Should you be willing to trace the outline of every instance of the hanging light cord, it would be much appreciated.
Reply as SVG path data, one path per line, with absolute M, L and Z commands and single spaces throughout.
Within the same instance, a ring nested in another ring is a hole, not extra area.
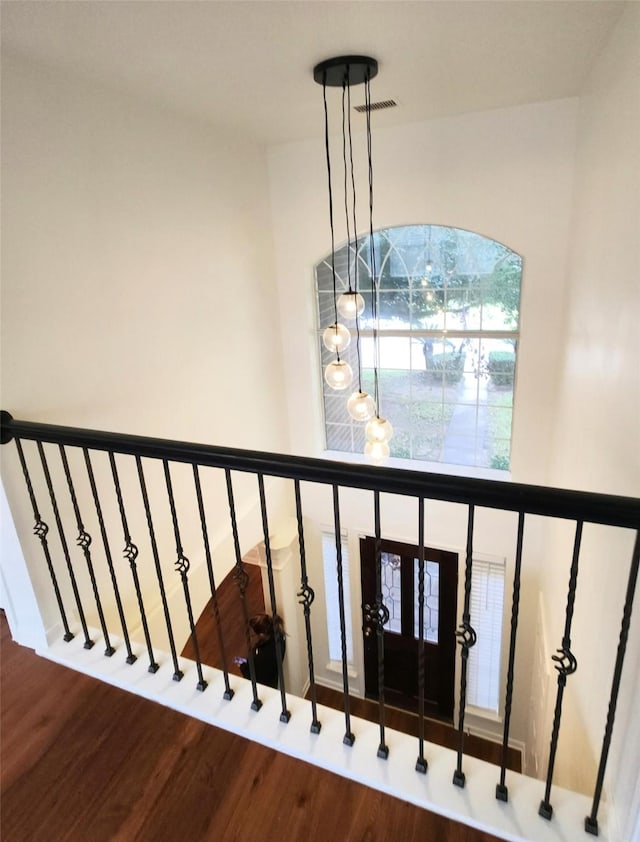
M 373 330 L 374 360 L 374 399 L 376 410 L 376 416 L 380 418 L 379 387 L 379 316 L 377 296 L 378 284 L 376 274 L 376 264 L 375 245 L 373 231 L 373 177 L 371 131 L 371 106 L 370 79 L 368 74 L 365 83 L 365 102 L 368 167 L 369 191 L 369 230 L 370 266 Z
M 358 274 L 358 242 L 357 227 L 356 204 L 356 191 L 354 170 L 353 151 L 351 120 L 351 107 L 350 86 L 347 87 L 348 137 L 351 181 L 352 191 L 352 203 L 354 242 L 353 250 L 354 258 L 354 292 L 356 296 L 359 291 Z M 356 328 L 356 345 L 359 392 L 363 393 L 362 384 L 362 376 L 361 353 L 360 330 L 359 316 L 357 306 L 356 308 L 355 322 Z
M 350 257 L 351 243 L 350 223 L 348 201 L 348 172 L 347 157 L 346 94 L 350 87 L 348 83 L 348 67 L 347 74 L 344 79 L 342 87 L 342 141 L 343 161 L 344 183 L 344 204 L 347 240 L 347 267 L 348 293 L 353 293 L 351 278 L 351 262 Z
M 333 202 L 329 138 L 329 122 L 326 92 L 326 76 L 323 82 L 323 95 L 325 122 L 325 147 L 327 167 L 329 207 L 329 212 L 331 239 L 331 263 L 333 290 L 334 312 L 334 319 L 336 335 L 338 331 L 338 319 L 336 281 L 335 258 L 335 241 L 333 211 Z M 336 350 L 337 361 L 340 361 L 339 351 Z

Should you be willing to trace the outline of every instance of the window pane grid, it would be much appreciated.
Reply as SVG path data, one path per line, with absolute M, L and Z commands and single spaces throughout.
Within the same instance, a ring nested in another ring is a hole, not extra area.
M 399 634 L 402 630 L 402 596 L 401 573 L 401 556 L 392 553 L 381 552 L 381 587 L 383 603 L 389 612 L 389 618 L 382 628 L 388 631 Z
M 439 563 L 426 560 L 424 571 L 424 600 L 423 609 L 424 613 L 423 634 L 423 639 L 428 642 L 437 644 L 439 640 Z M 420 564 L 419 559 L 414 559 L 414 593 L 415 597 L 414 612 L 414 635 L 418 640 L 420 635 L 419 612 L 419 572 Z
M 395 427 L 390 445 L 394 457 L 507 469 L 509 464 L 521 267 L 521 258 L 504 246 L 470 232 L 438 226 L 407 226 L 375 232 L 379 285 L 379 377 L 380 411 Z M 359 241 L 359 284 L 367 306 L 360 320 L 361 336 L 362 388 L 373 394 L 373 329 L 369 270 L 369 245 L 367 236 Z M 321 330 L 334 320 L 331 268 L 325 259 L 316 269 Z M 359 386 L 356 342 L 340 354 L 354 369 L 354 388 L 337 393 L 323 384 L 326 426 L 336 422 L 339 411 L 330 405 L 335 396 L 344 401 Z M 348 436 L 327 429 L 327 444 L 333 449 L 361 451 L 362 434 Z M 336 256 L 336 274 L 344 287 L 348 260 L 344 247 Z M 323 369 L 332 356 L 322 349 Z M 344 423 L 359 431 L 361 426 L 347 418 Z

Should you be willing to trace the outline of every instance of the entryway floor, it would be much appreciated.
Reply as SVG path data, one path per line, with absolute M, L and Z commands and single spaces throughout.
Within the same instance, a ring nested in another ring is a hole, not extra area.
M 464 753 L 497 765 L 501 765 L 502 745 L 474 735 L 466 734 L 464 742 Z M 434 743 L 454 750 L 458 748 L 458 731 L 452 725 L 431 719 L 425 718 L 425 731 L 424 736 L 426 743 Z M 418 738 L 418 716 L 413 713 L 385 705 L 385 725 L 390 728 Z M 350 714 L 375 723 L 379 722 L 379 706 L 377 702 L 350 696 Z M 318 703 L 337 710 L 344 710 L 342 692 L 329 688 L 317 685 L 316 694 Z M 521 752 L 510 747 L 507 752 L 507 769 L 518 772 L 522 771 Z M 428 744 L 425 748 L 425 755 L 428 762 Z

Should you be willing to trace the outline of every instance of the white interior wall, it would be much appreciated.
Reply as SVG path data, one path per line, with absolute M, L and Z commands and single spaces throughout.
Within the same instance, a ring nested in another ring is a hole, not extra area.
M 571 205 L 577 100 L 570 99 L 495 111 L 478 113 L 376 131 L 374 118 L 373 154 L 376 228 L 414 223 L 446 224 L 472 230 L 502 242 L 524 256 L 521 335 L 511 471 L 514 481 L 546 482 L 556 380 L 556 359 L 562 344 L 561 331 Z M 313 265 L 327 254 L 330 242 L 324 149 L 320 130 L 317 139 L 270 148 L 269 157 L 277 277 L 280 299 L 292 450 L 303 455 L 318 456 L 323 448 L 322 420 L 317 410 L 321 397 L 317 347 Z M 368 230 L 367 191 L 363 134 L 356 137 L 360 231 Z M 341 178 L 335 139 L 335 206 L 342 207 L 338 186 Z M 345 237 L 343 215 L 336 209 L 336 244 Z M 319 123 L 322 118 L 322 96 L 318 87 Z
M 640 6 L 630 3 L 592 71 L 580 100 L 575 191 L 571 247 L 566 343 L 561 364 L 550 484 L 634 496 L 640 492 L 640 341 L 637 324 L 640 305 L 640 87 Z M 581 763 L 571 762 L 571 750 L 559 754 L 559 774 L 564 785 L 586 790 L 593 786 L 595 768 L 600 752 L 633 540 L 628 531 L 590 529 L 591 540 L 582 555 L 573 633 L 579 670 L 568 680 L 566 720 L 568 731 L 581 747 Z M 637 594 L 610 762 L 613 775 L 618 767 L 615 792 L 620 839 L 631 838 L 629 815 L 640 772 L 640 728 L 636 717 L 640 669 L 640 599 Z M 551 586 L 546 592 L 550 613 L 565 605 L 569 565 L 550 563 L 546 574 Z M 554 562 L 571 552 L 569 536 L 552 540 L 548 557 Z M 593 693 L 594 685 L 606 687 L 606 694 Z
M 96 84 L 4 52 L 3 59 L 3 97 L 2 406 L 17 418 L 254 449 L 286 450 L 286 419 L 283 409 L 280 347 L 272 340 L 278 315 L 274 296 L 266 161 L 261 147 Z M 1 449 L 4 482 L 48 629 L 58 620 L 39 542 L 32 536 L 33 519 L 13 444 Z M 155 521 L 168 583 L 182 591 L 173 566 L 175 548 L 166 496 Z M 130 505 L 131 532 L 142 551 L 146 526 L 135 469 L 122 467 L 125 496 L 137 500 Z M 63 569 L 59 573 L 66 596 L 69 590 L 55 527 L 35 451 L 27 447 L 41 506 Z M 124 569 L 123 582 L 129 581 L 115 499 L 103 502 L 112 521 L 113 560 Z M 238 514 L 249 515 L 257 495 L 243 477 L 236 478 Z M 204 557 L 198 523 L 183 538 L 184 551 L 194 565 Z M 224 480 L 210 483 L 209 513 L 227 505 Z M 242 533 L 243 549 L 252 546 L 262 535 L 255 517 Z M 177 496 L 193 493 L 193 478 L 175 469 Z M 146 555 L 139 563 L 142 579 L 155 580 L 147 536 Z M 63 479 L 60 503 L 71 524 L 74 518 Z M 85 509 L 86 527 L 99 547 L 99 527 Z M 96 472 L 110 481 L 106 459 L 95 457 Z M 233 556 L 227 549 L 215 558 L 226 572 Z M 72 528 L 66 539 L 83 566 Z M 51 455 L 52 473 L 61 473 L 55 448 Z M 130 588 L 128 599 L 134 621 L 138 607 Z M 223 541 L 216 525 L 211 523 L 212 541 Z M 109 580 L 105 564 L 100 564 L 102 579 Z M 89 588 L 88 578 L 79 572 L 83 588 Z M 88 496 L 86 473 L 80 489 Z
M 513 480 L 543 484 L 547 481 L 557 373 L 555 363 L 562 346 L 562 321 L 572 194 L 577 101 L 571 99 L 438 120 L 376 131 L 374 116 L 375 227 L 420 223 L 446 224 L 472 230 L 502 242 L 524 256 L 521 333 L 512 455 Z M 321 388 L 317 346 L 313 267 L 328 251 L 329 238 L 324 154 L 320 133 L 317 140 L 287 144 L 270 150 L 269 157 L 277 278 L 279 289 L 292 450 L 303 455 L 322 456 Z M 358 534 L 372 532 L 372 505 L 369 494 L 346 492 L 342 526 L 349 530 L 352 567 L 351 591 L 357 661 L 361 655 Z M 477 521 L 475 551 L 507 558 L 507 597 L 510 601 L 515 545 L 515 517 L 483 511 Z M 464 551 L 466 532 L 464 507 L 433 504 L 427 508 L 427 544 Z M 542 523 L 533 518 L 527 527 L 522 591 L 532 597 L 521 602 L 521 629 L 535 630 Z M 521 631 L 512 736 L 525 738 L 534 636 Z M 415 543 L 417 526 L 415 506 L 391 497 L 383 501 L 383 535 Z M 305 496 L 305 513 L 319 524 L 333 523 L 329 494 L 318 489 Z M 356 159 L 361 214 L 365 214 L 367 194 L 363 154 Z M 334 161 L 336 207 L 342 207 L 338 189 L 340 162 Z M 345 237 L 341 213 L 336 211 L 336 243 Z M 319 554 L 310 551 L 316 577 L 320 576 Z M 352 677 L 352 688 L 362 692 L 362 675 Z M 362 154 L 363 135 L 356 138 L 356 149 Z M 361 215 L 359 228 L 366 231 L 368 219 Z M 327 662 L 319 651 L 320 672 Z M 321 95 L 318 89 L 319 120 L 321 113 Z M 331 680 L 327 670 L 320 677 Z

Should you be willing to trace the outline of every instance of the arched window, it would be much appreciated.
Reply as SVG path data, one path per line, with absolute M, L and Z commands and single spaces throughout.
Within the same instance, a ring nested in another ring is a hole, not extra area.
M 379 386 L 380 414 L 393 424 L 394 434 L 390 444 L 392 457 L 509 470 L 522 266 L 521 257 L 500 243 L 466 230 L 436 225 L 413 225 L 378 230 L 374 235 L 378 288 Z M 373 395 L 374 337 L 369 236 L 357 241 L 357 256 L 353 244 L 337 250 L 335 260 L 337 295 L 347 290 L 350 273 L 353 287 L 357 267 L 357 286 L 365 301 L 365 310 L 359 320 L 362 389 Z M 322 378 L 327 450 L 363 453 L 365 441 L 363 425 L 352 420 L 346 409 L 347 393 L 333 391 Z M 315 266 L 320 332 L 335 321 L 331 255 Z M 340 356 L 351 364 L 357 389 L 358 355 L 355 322 L 346 323 L 354 338 Z M 320 342 L 323 369 L 334 358 Z

